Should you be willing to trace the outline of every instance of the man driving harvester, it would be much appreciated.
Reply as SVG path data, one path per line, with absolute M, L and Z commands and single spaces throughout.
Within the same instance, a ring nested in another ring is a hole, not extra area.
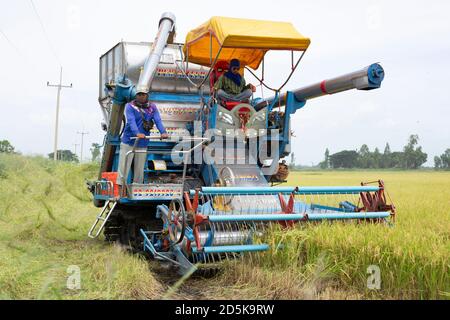
M 128 173 L 134 157 L 134 172 L 133 183 L 143 184 L 144 178 L 144 168 L 147 157 L 147 148 L 150 140 L 144 138 L 149 135 L 155 123 L 161 135 L 161 139 L 167 139 L 168 135 L 162 121 L 158 110 L 155 104 L 148 101 L 148 90 L 145 88 L 137 88 L 136 99 L 125 105 L 125 126 L 121 140 L 119 159 L 117 184 L 122 185 L 127 178 L 124 174 Z M 129 156 L 126 162 L 126 154 L 132 150 L 136 142 L 135 137 L 139 138 L 136 148 L 136 153 Z
M 244 79 L 239 72 L 240 68 L 240 61 L 237 59 L 231 59 L 229 66 L 229 70 L 220 76 L 214 86 L 216 93 L 217 98 L 227 101 L 234 101 L 238 102 L 249 99 L 252 95 L 252 93 L 257 89 L 251 84 L 246 85 L 245 79 Z

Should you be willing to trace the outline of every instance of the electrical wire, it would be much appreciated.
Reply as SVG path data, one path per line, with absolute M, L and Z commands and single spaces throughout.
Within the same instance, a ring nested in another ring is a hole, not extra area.
M 35 64 L 30 62 L 27 56 L 27 55 L 24 54 L 10 39 L 3 30 L 0 29 L 0 33 L 5 39 L 14 51 L 22 58 L 25 63 L 29 65 L 29 67 L 33 69 L 37 73 L 44 74 L 42 69 L 37 68 L 38 65 Z
M 22 56 L 22 54 L 20 50 L 18 48 L 9 38 L 0 28 L 0 34 L 2 34 L 2 35 L 9 44 L 18 54 Z
M 61 62 L 54 48 L 46 31 L 45 27 L 41 18 L 37 10 L 33 1 L 34 0 L 30 0 L 31 5 L 36 16 L 40 24 L 42 30 L 52 53 L 58 62 L 61 67 Z

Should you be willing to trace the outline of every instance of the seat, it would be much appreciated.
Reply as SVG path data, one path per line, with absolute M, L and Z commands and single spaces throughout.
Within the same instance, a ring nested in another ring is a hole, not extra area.
M 227 101 L 223 100 L 222 102 L 221 100 L 221 105 L 223 105 L 226 109 L 230 111 L 237 105 L 242 103 L 244 102 L 236 101 Z
M 217 81 L 222 74 L 227 71 L 229 67 L 229 63 L 227 61 L 221 60 L 217 62 L 213 68 L 213 71 L 211 72 L 210 79 L 210 84 L 211 94 L 215 93 L 214 92 L 214 86 Z

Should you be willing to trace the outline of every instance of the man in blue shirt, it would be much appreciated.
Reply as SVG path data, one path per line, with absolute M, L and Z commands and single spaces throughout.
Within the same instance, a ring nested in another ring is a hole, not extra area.
M 144 168 L 147 157 L 147 148 L 150 141 L 144 137 L 149 135 L 154 123 L 160 132 L 162 139 L 167 139 L 168 135 L 164 126 L 162 123 L 160 115 L 156 105 L 148 101 L 148 92 L 144 89 L 138 89 L 135 100 L 127 104 L 124 111 L 126 123 L 121 139 L 119 159 L 117 184 L 122 185 L 127 177 L 125 176 L 129 171 L 134 157 L 134 172 L 133 183 L 143 184 L 144 178 Z M 131 154 L 126 162 L 126 154 L 132 150 L 136 141 L 134 137 L 140 138 L 135 150 L 136 154 Z

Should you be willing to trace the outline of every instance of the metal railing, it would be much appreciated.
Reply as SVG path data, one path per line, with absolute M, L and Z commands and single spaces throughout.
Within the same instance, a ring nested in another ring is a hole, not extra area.
M 158 151 L 159 154 L 172 154 L 170 155 L 182 154 L 184 157 L 183 162 L 182 185 L 184 189 L 184 186 L 187 169 L 188 156 L 194 151 L 211 140 L 207 138 L 197 137 L 179 137 L 175 139 L 173 138 L 164 139 L 160 136 L 145 136 L 144 138 L 134 137 L 130 138 L 135 141 L 132 150 L 128 151 L 125 157 L 125 170 L 124 174 L 122 178 L 122 192 L 121 196 L 124 197 L 125 195 L 124 193 L 126 188 L 128 191 L 129 185 L 127 184 L 127 180 L 131 167 L 128 166 L 128 162 L 131 154 L 142 153 L 148 154 L 150 152 L 147 150 L 137 150 L 138 143 L 141 139 L 154 140 L 165 140 L 169 142 L 184 142 L 188 143 L 197 142 L 195 145 L 188 150 L 172 151 L 174 150 L 166 151 Z
M 107 199 L 114 198 L 114 185 L 112 181 L 97 181 L 95 182 L 94 195 L 96 196 L 100 196 L 105 198 L 105 200 Z

